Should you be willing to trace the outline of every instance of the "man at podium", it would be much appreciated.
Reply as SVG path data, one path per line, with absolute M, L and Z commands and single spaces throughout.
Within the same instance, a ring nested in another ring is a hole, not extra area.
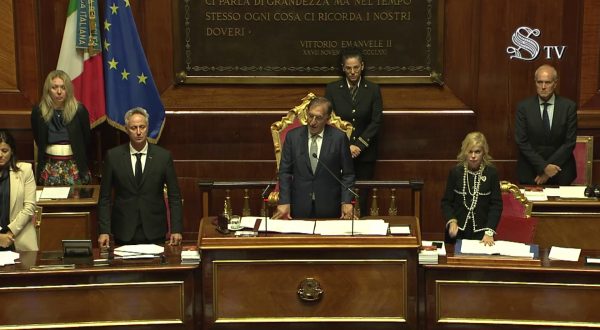
M 307 116 L 307 125 L 296 128 L 287 133 L 283 147 L 279 173 L 280 190 L 279 197 L 279 204 L 273 218 L 278 219 L 305 218 L 338 218 L 349 219 L 353 217 L 352 193 L 350 189 L 354 186 L 355 177 L 348 139 L 345 133 L 327 124 L 332 111 L 331 101 L 323 97 L 318 97 L 309 102 Z

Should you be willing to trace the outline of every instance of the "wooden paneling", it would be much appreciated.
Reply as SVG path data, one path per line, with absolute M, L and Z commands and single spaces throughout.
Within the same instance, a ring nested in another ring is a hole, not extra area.
M 130 283 L 55 285 L 17 288 L 17 287 L 0 288 L 0 296 L 15 303 L 2 309 L 0 316 L 2 323 L 8 327 L 16 327 L 29 328 L 86 326 L 93 325 L 97 326 L 155 324 L 183 324 L 185 314 L 183 309 L 184 305 L 183 282 L 174 281 L 161 283 Z M 20 313 L 20 306 L 31 305 L 35 301 L 36 313 Z M 128 306 L 127 302 L 134 303 L 136 307 Z M 135 302 L 131 301 L 131 297 L 136 297 Z M 59 311 L 55 306 L 62 306 Z
M 9 127 L 5 121 L 5 116 L 8 123 L 21 122 L 20 117 L 11 110 L 18 110 L 29 111 L 31 104 L 37 100 L 38 96 L 37 88 L 40 82 L 39 77 L 39 67 L 40 50 L 37 42 L 39 35 L 39 27 L 37 23 L 37 4 L 35 0 L 25 0 L 21 1 L 2 1 L 2 15 L 12 14 L 12 17 L 5 17 L 2 22 L 2 47 L 2 53 L 0 61 L 0 71 L 2 75 L 3 85 L 0 89 L 0 122 L 0 127 Z
M 376 176 L 377 180 L 424 178 L 422 227 L 425 234 L 441 235 L 443 228 L 439 204 L 449 168 L 453 165 L 461 140 L 469 131 L 478 130 L 486 134 L 502 179 L 515 181 L 514 167 L 517 151 L 514 141 L 514 116 L 516 104 L 523 98 L 534 93 L 533 74 L 536 67 L 545 62 L 556 64 L 561 77 L 559 89 L 561 94 L 578 101 L 580 134 L 600 137 L 600 31 L 600 2 L 593 0 L 510 0 L 504 1 L 444 0 L 444 86 L 422 85 L 383 85 L 384 117 Z M 167 112 L 167 119 L 160 143 L 173 152 L 186 201 L 185 231 L 191 235 L 196 231 L 201 211 L 194 202 L 198 198 L 194 179 L 242 180 L 246 179 L 271 180 L 275 172 L 269 126 L 309 92 L 323 95 L 324 85 L 176 85 L 173 71 L 175 30 L 172 11 L 178 0 L 130 0 L 142 43 Z M 45 1 L 44 0 L 2 1 L 3 7 L 12 5 L 16 67 L 16 91 L 0 93 L 0 121 L 17 135 L 22 159 L 31 159 L 28 109 L 38 100 L 44 75 L 55 68 L 63 32 L 68 0 Z M 505 48 L 512 46 L 511 35 L 520 25 L 539 29 L 543 32 L 536 40 L 542 45 L 567 45 L 563 59 L 545 59 L 544 50 L 535 61 L 510 60 Z M 95 173 L 99 172 L 99 161 L 107 148 L 126 141 L 126 136 L 103 123 L 95 131 L 95 142 L 91 157 Z M 0 60 L 0 73 L 12 68 Z M 594 178 L 600 176 L 598 160 L 594 165 Z M 600 149 L 596 147 L 595 160 L 600 154 Z M 10 27 L 6 20 L 1 26 Z
M 466 323 L 499 325 L 503 324 L 516 325 L 580 325 L 597 326 L 600 322 L 600 317 L 591 316 L 589 309 L 581 307 L 586 306 L 592 306 L 600 302 L 600 285 L 588 285 L 541 283 L 523 283 L 484 281 L 480 282 L 472 281 L 438 281 L 436 289 L 438 314 L 434 317 L 439 323 L 454 324 Z M 553 297 L 545 300 L 544 297 Z
M 246 260 L 214 261 L 215 319 L 216 323 L 226 321 L 249 322 L 260 320 L 278 321 L 283 322 L 293 319 L 310 318 L 321 321 L 333 318 L 387 321 L 405 322 L 407 318 L 407 277 L 407 260 L 316 260 L 288 260 Z M 316 278 L 324 292 L 322 298 L 312 303 L 300 300 L 297 293 L 299 284 L 306 278 Z M 378 297 L 374 300 L 364 298 Z M 339 274 L 344 274 L 342 279 Z
M 16 52 L 14 40 L 15 35 L 13 17 L 14 19 L 14 12 L 13 1 L 9 0 L 0 0 L 0 12 L 4 13 L 4 19 L 0 21 L 0 35 L 4 36 L 0 40 L 0 67 L 4 69 L 0 71 L 0 90 L 14 90 L 17 88 L 16 61 Z

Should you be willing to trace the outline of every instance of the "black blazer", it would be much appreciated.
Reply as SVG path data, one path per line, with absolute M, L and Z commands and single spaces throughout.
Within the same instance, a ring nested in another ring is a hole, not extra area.
M 351 143 L 361 148 L 361 153 L 356 161 L 375 161 L 377 157 L 377 138 L 382 119 L 382 113 L 383 109 L 381 93 L 378 85 L 367 80 L 363 77 L 360 82 L 354 104 L 345 78 L 335 82 L 329 83 L 326 87 L 325 97 L 331 101 L 335 112 L 339 116 L 343 119 L 352 123 L 354 130 L 351 136 Z
M 535 184 L 534 180 L 536 176 L 543 173 L 545 167 L 549 164 L 556 164 L 562 169 L 549 183 L 554 184 L 569 185 L 576 177 L 576 167 L 573 152 L 576 142 L 577 120 L 576 106 L 573 101 L 555 94 L 555 100 L 550 137 L 546 136 L 540 111 L 539 99 L 537 95 L 524 100 L 518 103 L 515 126 L 515 139 L 520 152 L 517 163 L 517 171 L 519 182 L 523 184 Z
M 79 102 L 76 114 L 72 120 L 66 125 L 69 135 L 74 160 L 80 173 L 85 174 L 89 171 L 87 152 L 90 145 L 91 136 L 91 132 L 89 120 L 89 113 L 83 104 Z M 48 125 L 44 120 L 38 105 L 33 107 L 31 115 L 31 125 L 34 139 L 38 148 L 37 156 L 38 162 L 35 174 L 39 181 L 40 174 L 44 167 L 46 162 L 46 156 L 45 151 L 48 144 Z
M 481 182 L 477 204 L 474 210 L 475 215 L 474 228 L 471 228 L 474 236 L 462 238 L 472 239 L 481 238 L 486 230 L 491 230 L 495 231 L 503 209 L 503 205 L 498 174 L 496 168 L 487 165 L 482 174 L 485 180 Z M 464 201 L 462 192 L 463 188 L 463 184 L 464 166 L 458 165 L 451 169 L 448 176 L 445 192 L 441 202 L 443 215 L 446 222 L 452 219 L 457 219 L 459 228 L 464 231 L 467 226 L 473 226 L 473 222 L 466 223 L 466 219 L 468 211 L 464 205 Z M 471 204 L 471 196 L 467 194 L 467 205 Z M 468 194 L 469 187 L 465 188 Z M 474 189 L 471 185 L 470 189 Z
M 181 195 L 177 180 L 171 155 L 167 150 L 149 143 L 141 185 L 137 186 L 132 169 L 129 143 L 115 147 L 109 150 L 106 155 L 101 184 L 98 221 L 100 234 L 113 234 L 115 238 L 121 241 L 130 241 L 133 237 L 137 224 L 138 212 L 141 216 L 143 229 L 148 240 L 155 240 L 165 236 L 167 232 L 167 222 L 163 188 L 166 182 L 167 187 L 171 221 L 171 233 L 182 233 L 183 228 Z M 110 203 L 113 190 L 114 188 L 114 200 Z
M 355 178 L 353 164 L 349 148 L 349 143 L 345 133 L 326 124 L 324 131 L 323 139 L 320 152 L 318 165 L 314 174 L 312 173 L 308 148 L 308 131 L 307 126 L 298 127 L 288 132 L 284 144 L 280 163 L 279 176 L 280 183 L 279 204 L 291 204 L 291 215 L 295 218 L 307 218 L 311 215 L 312 201 L 312 193 L 315 193 L 315 218 L 339 218 L 341 214 L 341 203 L 352 203 L 352 194 L 345 188 L 353 188 Z M 327 166 L 344 185 L 344 187 L 325 169 L 323 165 Z

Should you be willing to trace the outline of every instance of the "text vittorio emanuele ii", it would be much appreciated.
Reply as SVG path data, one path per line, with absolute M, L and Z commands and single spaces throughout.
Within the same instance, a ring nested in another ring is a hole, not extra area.
M 206 10 L 204 19 L 208 24 L 205 35 L 209 37 L 243 37 L 252 34 L 252 30 L 244 26 L 240 26 L 238 22 L 279 22 L 283 23 L 292 22 L 365 22 L 388 21 L 411 21 L 411 12 L 407 10 L 397 10 L 396 6 L 406 6 L 411 4 L 412 0 L 204 0 L 204 4 L 208 6 L 230 6 L 242 8 L 245 10 L 249 7 L 256 7 L 256 11 L 233 11 L 229 10 L 215 11 Z M 305 12 L 295 11 L 295 9 L 312 6 L 320 7 L 329 6 L 366 6 L 381 7 L 371 11 L 344 11 L 340 10 Z M 264 6 L 289 8 L 289 10 L 271 11 L 259 10 Z M 220 26 L 225 22 L 237 22 L 236 26 Z M 220 23 L 211 26 L 211 22 Z

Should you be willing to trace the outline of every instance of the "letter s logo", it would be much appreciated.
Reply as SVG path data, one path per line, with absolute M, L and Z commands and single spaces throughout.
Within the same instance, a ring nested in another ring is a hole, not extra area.
M 532 35 L 538 37 L 541 33 L 539 29 L 532 29 L 528 27 L 524 26 L 516 29 L 512 36 L 512 40 L 513 44 L 518 47 L 507 47 L 507 53 L 512 54 L 509 59 L 516 58 L 529 61 L 535 59 L 539 52 L 540 48 L 538 43 L 534 40 L 529 37 Z M 523 56 L 528 54 L 522 54 L 522 51 L 529 53 L 529 56 Z

